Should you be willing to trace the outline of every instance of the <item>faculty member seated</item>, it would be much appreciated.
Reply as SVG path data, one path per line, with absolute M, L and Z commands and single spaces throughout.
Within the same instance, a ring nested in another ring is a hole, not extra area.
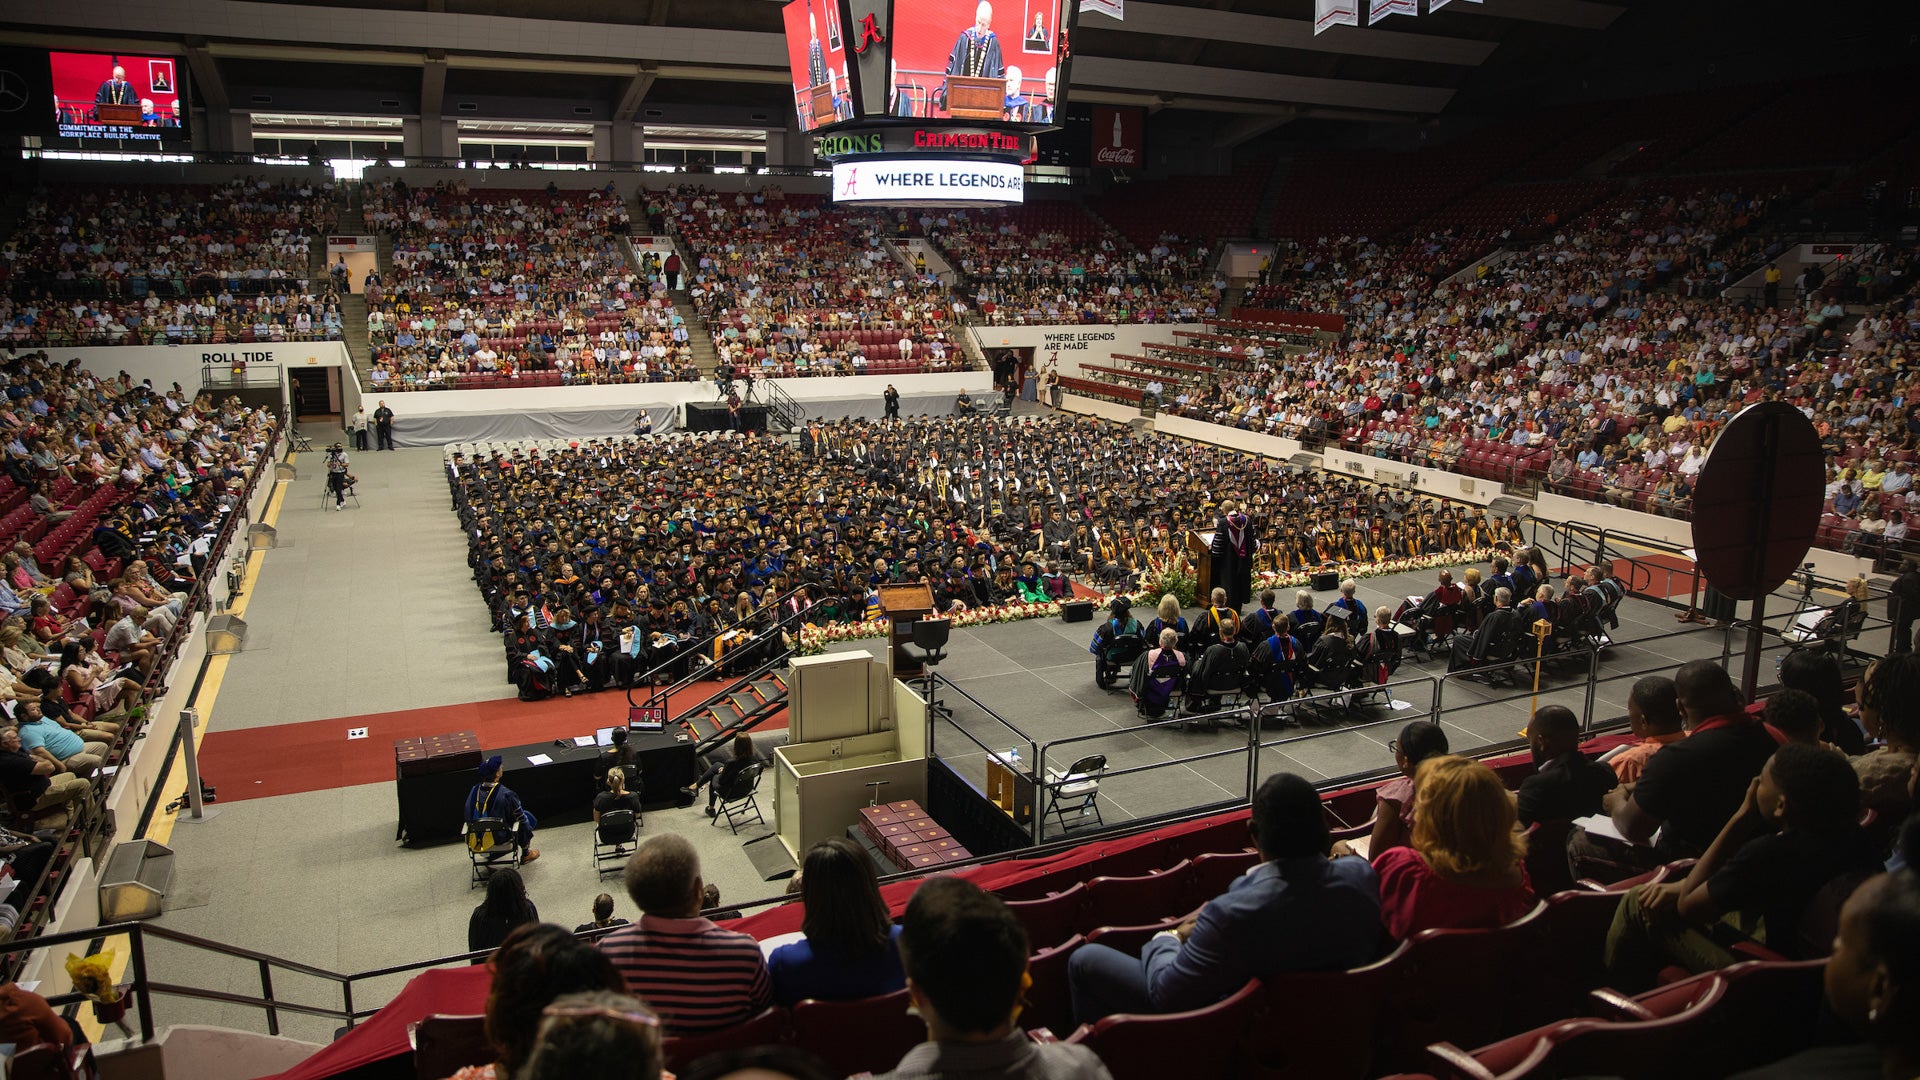
M 1162 1013 L 1197 1009 L 1224 999 L 1252 980 L 1281 972 L 1343 970 L 1370 962 L 1380 939 L 1380 904 L 1376 876 L 1365 858 L 1329 858 L 1330 834 L 1317 792 L 1305 778 L 1285 773 L 1271 776 L 1257 789 L 1249 829 L 1264 861 L 1239 878 L 1193 917 L 1147 941 L 1138 959 L 1100 944 L 1085 945 L 1073 954 L 1068 968 L 1076 1020 L 1088 1024 L 1115 1013 Z

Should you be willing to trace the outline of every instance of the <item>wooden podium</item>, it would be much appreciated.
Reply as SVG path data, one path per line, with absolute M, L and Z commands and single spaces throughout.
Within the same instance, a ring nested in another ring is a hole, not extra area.
M 1187 553 L 1196 573 L 1196 597 L 1201 607 L 1207 607 L 1213 585 L 1211 578 L 1211 561 L 1210 550 L 1214 532 L 1210 530 L 1205 532 L 1190 529 L 1187 534 Z
M 952 118 L 998 121 L 1005 115 L 1006 83 L 1004 79 L 958 76 L 948 76 L 947 81 L 947 112 Z
M 930 585 L 921 583 L 881 584 L 877 590 L 882 611 L 890 622 L 889 643 L 890 670 L 893 678 L 902 679 L 921 676 L 924 667 L 917 657 L 904 647 L 911 644 L 913 623 L 933 612 L 934 605 Z
M 988 757 L 986 774 L 988 799 L 1019 824 L 1025 825 L 1032 821 L 1035 803 L 1036 785 L 1034 776 L 1009 761 L 1009 754 L 992 754 Z
M 835 122 L 839 118 L 834 103 L 831 82 L 810 87 L 810 112 L 813 123 L 816 127 Z
M 138 104 L 122 104 L 100 103 L 95 105 L 95 116 L 99 123 L 130 126 L 140 126 L 143 121 L 142 107 Z

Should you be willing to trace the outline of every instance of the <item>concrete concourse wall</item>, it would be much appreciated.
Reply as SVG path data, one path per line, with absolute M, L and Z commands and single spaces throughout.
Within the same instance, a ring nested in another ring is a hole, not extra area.
M 277 365 L 286 370 L 305 366 L 350 367 L 346 345 L 338 341 L 273 343 L 230 343 L 199 345 L 139 345 L 84 347 L 52 347 L 45 350 L 56 364 L 78 356 L 84 368 L 106 379 L 125 371 L 137 382 L 150 379 L 162 392 L 177 381 L 190 397 L 200 388 L 203 365 L 228 369 L 236 359 L 243 359 L 250 365 Z
M 1412 487 L 1425 495 L 1483 506 L 1505 493 L 1503 485 L 1491 481 L 1343 450 L 1311 451 L 1296 440 L 1163 413 L 1151 419 L 1155 431 L 1285 461 L 1305 452 L 1315 455 L 1322 469 L 1385 483 Z M 1062 406 L 1067 411 L 1091 415 L 1124 423 L 1141 417 L 1133 406 L 1074 395 L 1062 395 Z
M 996 350 L 1011 348 L 1033 348 L 1036 366 L 1043 367 L 1049 359 L 1056 359 L 1060 374 L 1069 377 L 1083 377 L 1082 364 L 1117 366 L 1111 355 L 1117 353 L 1141 355 L 1147 343 L 1169 344 L 1175 342 L 1175 331 L 1201 331 L 1204 323 L 1147 324 L 974 325 L 966 329 L 990 358 Z

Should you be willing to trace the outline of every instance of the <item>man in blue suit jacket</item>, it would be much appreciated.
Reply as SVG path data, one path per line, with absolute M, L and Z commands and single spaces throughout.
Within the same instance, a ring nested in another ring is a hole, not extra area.
M 1098 943 L 1077 949 L 1069 964 L 1075 1019 L 1088 1024 L 1115 1013 L 1163 1013 L 1197 1009 L 1225 999 L 1252 979 L 1290 971 L 1333 971 L 1360 966 L 1376 958 L 1380 936 L 1380 906 L 1376 876 L 1367 860 L 1356 857 L 1328 858 L 1330 838 L 1318 795 L 1307 780 L 1291 774 L 1275 774 L 1262 783 L 1253 800 L 1251 833 L 1264 860 L 1176 929 L 1161 932 L 1147 943 L 1138 959 Z

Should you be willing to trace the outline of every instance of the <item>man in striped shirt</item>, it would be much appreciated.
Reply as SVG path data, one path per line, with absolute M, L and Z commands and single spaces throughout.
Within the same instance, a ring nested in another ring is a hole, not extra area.
M 691 844 L 679 835 L 661 834 L 641 843 L 626 866 L 624 877 L 628 893 L 643 914 L 637 922 L 601 939 L 599 946 L 625 978 L 628 990 L 648 1003 L 661 1018 L 666 1036 L 707 1034 L 745 1021 L 770 1005 L 770 982 L 763 954 L 753 937 L 721 929 L 700 915 L 704 889 L 698 857 Z

